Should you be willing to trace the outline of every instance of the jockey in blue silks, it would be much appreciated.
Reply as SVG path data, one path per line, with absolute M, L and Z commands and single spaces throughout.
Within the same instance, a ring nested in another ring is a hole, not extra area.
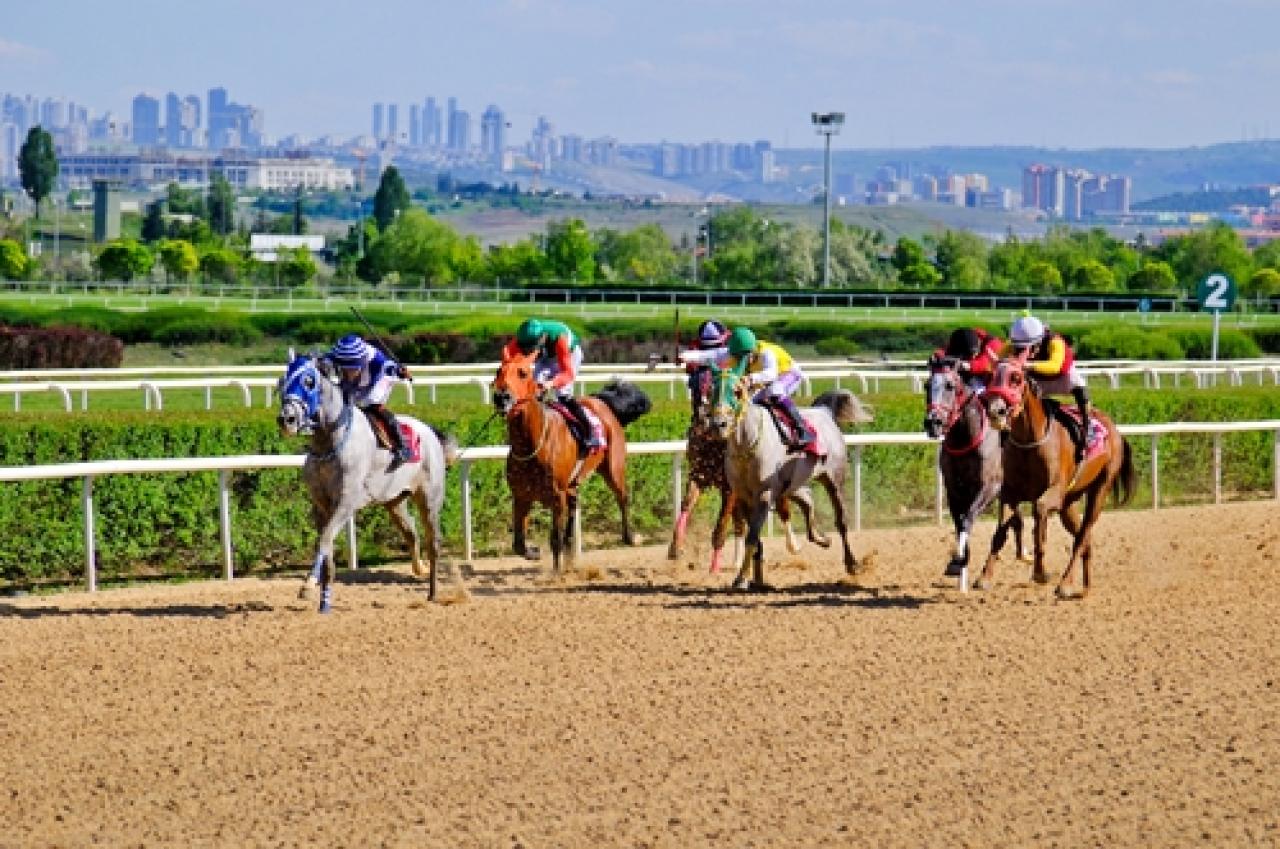
M 394 414 L 385 405 L 395 384 L 402 380 L 412 380 L 408 369 L 356 334 L 348 334 L 340 339 L 326 356 L 339 368 L 340 385 L 346 398 L 358 407 L 375 416 L 383 423 L 392 442 L 393 460 L 387 471 L 393 471 L 410 458 L 410 449 L 405 444 Z

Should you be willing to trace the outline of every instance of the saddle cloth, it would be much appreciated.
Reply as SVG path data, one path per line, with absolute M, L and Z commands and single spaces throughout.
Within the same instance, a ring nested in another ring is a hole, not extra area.
M 607 448 L 607 437 L 603 424 L 597 415 L 584 403 L 582 407 L 591 425 L 593 434 L 599 443 L 599 447 L 592 449 L 592 453 L 597 453 L 603 451 Z M 564 419 L 571 433 L 578 442 L 580 446 L 585 444 L 586 439 L 584 434 L 580 433 L 577 418 L 562 404 L 556 403 L 551 405 Z
M 784 442 L 793 445 L 796 441 L 796 435 L 790 421 L 781 410 L 771 405 L 765 405 Z M 817 438 L 818 431 L 810 417 L 801 414 L 809 430 L 816 437 L 805 446 L 803 453 L 822 460 L 826 455 L 821 449 L 821 440 Z
M 408 462 L 415 463 L 421 461 L 421 439 L 418 433 L 408 424 L 397 420 L 397 425 L 405 445 L 409 449 L 410 455 Z M 393 444 L 382 420 L 377 417 L 365 412 L 374 433 L 379 447 L 388 450 L 394 450 Z
M 1091 413 L 1090 418 L 1088 432 L 1085 442 L 1085 459 L 1090 459 L 1104 452 L 1107 444 L 1106 439 L 1109 430 L 1098 418 Z M 1077 405 L 1059 405 L 1056 411 L 1056 416 L 1074 430 L 1078 434 L 1081 426 L 1081 414 Z

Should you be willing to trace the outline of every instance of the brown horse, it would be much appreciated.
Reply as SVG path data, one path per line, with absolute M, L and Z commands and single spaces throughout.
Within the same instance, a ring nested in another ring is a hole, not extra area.
M 526 543 L 529 513 L 535 501 L 552 510 L 551 546 L 555 573 L 560 571 L 561 552 L 568 548 L 567 558 L 572 560 L 573 521 L 581 482 L 598 469 L 615 496 L 621 512 L 623 543 L 634 544 L 629 521 L 629 502 L 625 474 L 626 443 L 623 427 L 649 409 L 648 399 L 633 386 L 622 384 L 618 395 L 607 393 L 581 399 L 581 404 L 601 421 L 607 446 L 581 458 L 578 443 L 561 413 L 541 401 L 533 374 L 536 354 L 511 360 L 500 367 L 493 383 L 493 402 L 497 411 L 506 417 L 509 451 L 505 475 L 513 497 L 513 532 L 515 553 L 535 561 L 540 556 L 539 549 Z
M 734 498 L 728 483 L 725 468 L 726 442 L 711 427 L 705 411 L 708 405 L 704 405 L 690 427 L 687 436 L 686 459 L 688 477 L 668 552 L 668 560 L 677 560 L 683 552 L 688 522 L 703 492 L 713 489 L 720 493 L 720 507 L 711 536 L 712 554 L 710 571 L 717 574 L 720 570 L 720 561 L 733 514 Z M 739 517 L 734 520 L 735 535 L 740 537 L 745 531 L 745 521 Z
M 1044 560 L 1049 512 L 1059 511 L 1062 524 L 1073 539 L 1071 556 L 1055 590 L 1060 599 L 1087 595 L 1091 584 L 1092 529 L 1102 511 L 1107 493 L 1112 492 L 1122 506 L 1130 500 L 1136 481 L 1131 448 L 1109 417 L 1095 410 L 1091 417 L 1105 431 L 1101 450 L 1087 452 L 1078 468 L 1074 460 L 1074 438 L 1062 421 L 1050 414 L 1035 384 L 1025 375 L 1026 356 L 1001 360 L 983 398 L 991 423 L 1006 434 L 1003 455 L 1004 480 L 1000 495 L 1003 513 L 1026 501 L 1034 507 L 1034 581 L 1048 583 Z M 978 587 L 985 589 L 991 586 L 996 555 L 1004 543 L 1010 522 L 1004 519 L 998 527 Z M 1082 566 L 1083 586 L 1078 595 L 1072 588 L 1077 562 Z M 1078 513 L 1075 504 L 1084 498 L 1083 517 Z

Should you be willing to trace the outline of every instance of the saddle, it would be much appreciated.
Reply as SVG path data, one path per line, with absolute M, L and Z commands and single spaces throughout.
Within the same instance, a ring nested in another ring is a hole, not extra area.
M 402 421 L 396 422 L 404 444 L 408 449 L 411 455 L 408 462 L 415 463 L 421 461 L 421 439 L 417 432 L 408 424 Z M 384 423 L 378 416 L 374 415 L 367 410 L 363 410 L 373 432 L 378 446 L 385 450 L 395 451 L 396 444 L 390 435 Z
M 799 436 L 790 420 L 782 409 L 771 404 L 761 404 L 769 413 L 782 439 L 791 452 L 801 452 L 822 460 L 826 455 L 821 449 L 820 441 L 817 437 L 817 430 L 810 418 L 802 416 L 809 430 L 815 437 L 802 450 L 799 446 Z
M 577 419 L 562 403 L 554 402 L 548 405 L 564 419 L 569 431 L 577 442 L 581 453 L 585 447 L 587 439 L 587 434 L 583 433 Z M 604 451 L 607 446 L 607 436 L 603 424 L 597 415 L 584 403 L 583 409 L 591 425 L 594 435 L 600 444 L 598 448 L 592 448 L 592 454 Z
M 1042 402 L 1048 414 L 1064 426 L 1077 445 L 1082 443 L 1081 434 L 1083 425 L 1079 408 L 1075 404 L 1067 405 L 1055 399 L 1042 397 Z M 1085 458 L 1091 458 L 1100 452 L 1105 442 L 1107 428 L 1091 413 L 1087 436 L 1083 441 L 1085 448 Z

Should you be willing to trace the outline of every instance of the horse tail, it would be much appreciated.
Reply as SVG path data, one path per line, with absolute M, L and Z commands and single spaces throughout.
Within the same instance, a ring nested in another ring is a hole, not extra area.
M 459 448 L 457 440 L 453 435 L 447 434 L 434 426 L 428 425 L 434 433 L 442 446 L 446 468 L 450 467 L 457 461 L 459 454 Z
M 648 396 L 637 386 L 615 378 L 608 383 L 600 390 L 591 395 L 607 405 L 623 427 L 634 421 L 650 411 L 651 402 Z
M 1112 492 L 1116 499 L 1118 505 L 1125 505 L 1131 500 L 1136 488 L 1136 469 L 1133 461 L 1131 444 L 1121 436 L 1123 451 L 1123 458 L 1120 470 L 1112 485 Z
M 836 389 L 823 393 L 814 400 L 813 406 L 827 408 L 837 424 L 861 424 L 873 421 L 873 411 L 870 405 L 866 404 L 856 397 L 851 391 L 843 389 Z

